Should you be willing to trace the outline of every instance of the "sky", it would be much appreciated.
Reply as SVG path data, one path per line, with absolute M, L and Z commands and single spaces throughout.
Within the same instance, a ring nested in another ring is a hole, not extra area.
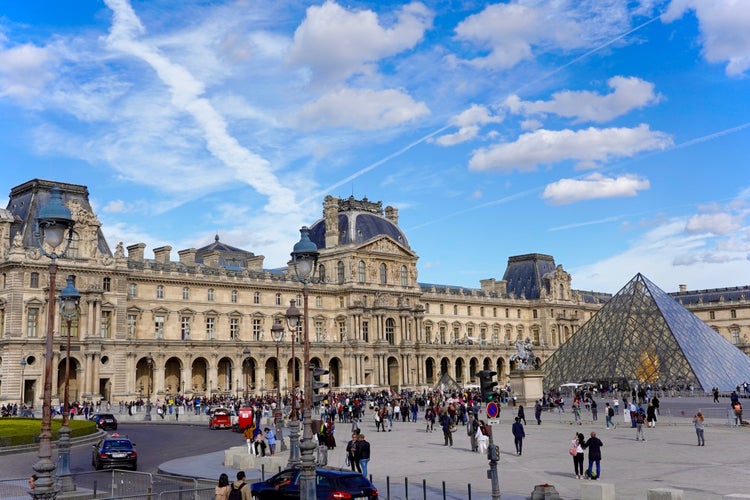
M 301 228 L 321 218 L 324 196 L 365 198 L 399 208 L 399 223 L 418 257 L 419 282 L 479 288 L 481 279 L 502 278 L 509 255 L 548 253 L 572 275 L 574 289 L 615 293 L 639 271 L 666 291 L 742 286 L 750 282 L 750 2 L 743 0 L 514 0 L 493 3 L 468 0 L 383 1 L 209 0 L 0 1 L 0 192 L 35 178 L 86 185 L 109 245 L 146 243 L 147 258 L 155 247 L 171 245 L 174 251 L 208 245 L 217 233 L 222 242 L 265 256 L 264 268 L 284 267 Z

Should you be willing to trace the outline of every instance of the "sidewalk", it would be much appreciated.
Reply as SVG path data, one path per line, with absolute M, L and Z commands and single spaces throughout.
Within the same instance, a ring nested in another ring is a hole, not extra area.
M 750 494 L 750 478 L 745 465 L 750 429 L 730 426 L 721 418 L 709 420 L 705 433 L 706 447 L 698 447 L 695 432 L 691 423 L 692 409 L 677 411 L 674 417 L 665 415 L 654 429 L 645 429 L 647 442 L 635 441 L 635 430 L 625 426 L 620 416 L 617 429 L 605 430 L 603 420 L 576 425 L 569 422 L 570 414 L 545 413 L 542 425 L 528 421 L 522 457 L 515 454 L 509 419 L 513 408 L 503 408 L 503 421 L 493 427 L 494 440 L 500 447 L 502 457 L 497 467 L 503 500 L 519 500 L 529 497 L 536 484 L 552 484 L 563 499 L 580 498 L 581 481 L 575 478 L 568 446 L 576 431 L 588 436 L 594 430 L 604 443 L 601 482 L 614 483 L 617 498 L 645 500 L 648 489 L 673 488 L 683 490 L 685 500 L 719 500 L 725 495 L 741 493 Z M 377 432 L 368 415 L 360 427 L 371 444 L 372 452 L 369 471 L 382 499 L 387 497 L 386 477 L 390 476 L 390 499 L 405 499 L 404 476 L 408 477 L 410 498 L 422 498 L 422 480 L 427 481 L 427 498 L 441 498 L 443 480 L 450 499 L 468 499 L 468 484 L 471 484 L 472 498 L 490 498 L 491 484 L 487 478 L 488 462 L 486 457 L 470 451 L 469 440 L 462 425 L 454 434 L 454 447 L 444 447 L 442 432 L 426 433 L 423 423 L 394 422 L 393 432 Z M 223 466 L 223 451 L 170 461 L 161 465 L 160 470 L 166 473 L 216 480 L 223 471 L 234 477 L 237 471 Z M 337 447 L 328 453 L 328 465 L 343 467 L 345 462 L 345 448 L 350 428 L 350 424 L 336 424 Z M 250 480 L 260 478 L 260 469 L 246 471 Z M 266 470 L 266 477 L 275 472 Z

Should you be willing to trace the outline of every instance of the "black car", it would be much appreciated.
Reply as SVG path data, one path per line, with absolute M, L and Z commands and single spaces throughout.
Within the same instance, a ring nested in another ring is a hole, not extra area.
M 374 485 L 365 477 L 359 473 L 346 469 L 328 468 L 316 468 L 316 493 L 318 499 L 356 499 L 377 500 L 378 492 Z M 266 480 L 254 483 L 250 486 L 252 497 L 256 500 L 291 499 L 296 499 L 300 497 L 299 482 L 301 469 L 296 467 L 282 471 Z
M 137 470 L 137 453 L 134 448 L 135 444 L 130 441 L 127 437 L 120 436 L 115 433 L 111 436 L 103 439 L 93 446 L 92 455 L 92 465 L 98 470 L 105 468 L 128 468 L 134 471 Z
M 104 414 L 101 413 L 92 415 L 89 419 L 94 422 L 98 428 L 105 430 L 117 430 L 118 422 L 114 415 L 110 414 Z

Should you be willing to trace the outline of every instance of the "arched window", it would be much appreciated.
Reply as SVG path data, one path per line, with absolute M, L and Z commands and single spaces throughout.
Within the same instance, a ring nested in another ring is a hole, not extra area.
M 366 275 L 365 270 L 365 265 L 364 261 L 359 261 L 358 266 L 358 282 L 361 283 L 365 283 L 365 279 Z
M 315 297 L 315 301 L 316 307 L 321 308 L 322 306 L 322 297 L 318 295 L 318 296 Z
M 324 265 L 320 265 L 318 266 L 319 280 L 323 284 L 326 280 L 326 270 Z
M 387 318 L 385 326 L 385 334 L 388 344 L 393 345 L 395 344 L 395 321 L 391 318 Z
M 209 302 L 213 302 L 214 300 L 214 289 L 210 288 L 209 288 L 207 292 L 207 301 Z
M 407 270 L 406 266 L 402 266 L 401 269 L 400 274 L 401 282 L 401 286 L 405 286 L 404 287 L 408 285 L 408 277 Z
M 381 263 L 380 266 L 380 283 L 383 284 L 387 284 L 387 267 L 385 263 Z
M 337 283 L 339 284 L 343 284 L 345 279 L 345 273 L 344 275 L 345 270 L 343 261 L 338 261 L 337 266 Z

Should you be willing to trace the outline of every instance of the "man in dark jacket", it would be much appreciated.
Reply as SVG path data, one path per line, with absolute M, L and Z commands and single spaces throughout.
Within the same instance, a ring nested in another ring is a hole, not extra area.
M 596 432 L 592 431 L 589 439 L 585 442 L 583 447 L 588 449 L 589 457 L 588 468 L 586 474 L 586 476 L 594 480 L 598 479 L 600 475 L 601 448 L 603 447 L 603 443 L 600 439 L 596 437 Z M 592 473 L 592 468 L 595 463 L 596 467 L 596 471 Z
M 357 439 L 356 453 L 358 457 L 361 471 L 363 476 L 368 477 L 368 465 L 370 458 L 370 443 L 365 440 L 364 434 L 358 434 Z
M 512 431 L 514 439 L 517 455 L 522 455 L 522 444 L 525 433 L 524 428 L 520 421 L 520 417 L 515 417 L 515 421 L 512 426 Z

